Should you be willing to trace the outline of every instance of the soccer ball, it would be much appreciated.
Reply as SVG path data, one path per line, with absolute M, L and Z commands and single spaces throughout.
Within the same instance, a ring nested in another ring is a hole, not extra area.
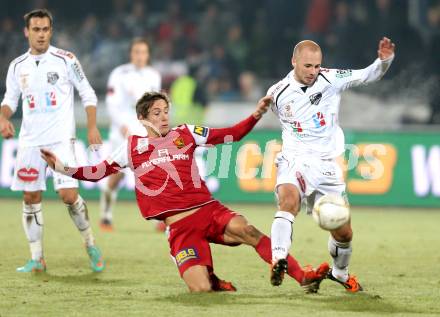
M 350 220 L 350 212 L 349 207 L 346 202 L 341 196 L 331 195 L 324 195 L 317 200 L 314 205 L 312 213 L 313 218 L 320 227 L 325 230 L 335 230 L 339 228 L 345 224 Z

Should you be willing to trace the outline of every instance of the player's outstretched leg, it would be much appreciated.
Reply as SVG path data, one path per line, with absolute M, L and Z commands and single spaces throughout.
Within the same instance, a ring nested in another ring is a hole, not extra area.
M 350 275 L 348 267 L 352 252 L 351 242 L 352 238 L 352 233 L 351 224 L 349 223 L 336 230 L 331 232 L 328 243 L 329 252 L 333 259 L 333 265 L 328 274 L 328 278 L 344 286 L 347 291 L 354 292 L 362 291 L 363 289 L 357 280 L 356 276 Z
M 27 238 L 29 242 L 31 254 L 31 258 L 24 266 L 17 268 L 17 272 L 42 272 L 46 271 L 46 265 L 43 256 L 42 238 L 43 232 L 43 217 L 41 207 L 41 203 L 32 204 L 28 204 L 23 201 L 23 211 L 22 222 L 25 233 Z
M 62 193 L 60 189 L 60 194 L 67 206 L 71 218 L 78 229 L 84 241 L 86 248 L 87 253 L 90 259 L 90 264 L 92 271 L 97 272 L 102 272 L 105 267 L 105 262 L 102 257 L 101 251 L 99 249 L 95 244 L 95 241 L 89 220 L 87 207 L 84 201 L 81 196 L 77 195 L 76 196 L 76 200 L 70 199 L 75 202 L 69 204 L 69 194 Z M 75 197 L 75 196 L 72 192 L 70 197 Z

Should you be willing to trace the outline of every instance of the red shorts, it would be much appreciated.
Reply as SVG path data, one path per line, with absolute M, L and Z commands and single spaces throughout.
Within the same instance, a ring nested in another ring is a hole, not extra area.
M 232 218 L 238 215 L 217 201 L 215 201 L 202 207 L 194 213 L 170 225 L 170 234 L 168 239 L 172 256 L 175 260 L 177 266 L 181 276 L 189 267 L 197 265 L 207 266 L 208 270 L 212 270 L 213 264 L 209 243 L 226 244 L 223 237 L 226 226 Z

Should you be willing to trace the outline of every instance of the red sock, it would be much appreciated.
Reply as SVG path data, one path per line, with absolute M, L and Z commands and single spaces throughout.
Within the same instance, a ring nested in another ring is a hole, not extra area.
M 257 252 L 264 261 L 270 264 L 272 262 L 271 241 L 269 237 L 263 236 L 260 240 L 255 248 Z M 295 279 L 299 284 L 303 281 L 304 273 L 302 269 L 299 265 L 297 261 L 289 254 L 287 258 L 288 262 L 288 275 Z

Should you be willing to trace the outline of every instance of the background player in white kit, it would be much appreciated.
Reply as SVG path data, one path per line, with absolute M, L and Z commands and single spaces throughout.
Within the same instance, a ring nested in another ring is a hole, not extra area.
M 147 40 L 142 38 L 135 38 L 130 45 L 130 63 L 124 64 L 117 67 L 111 72 L 108 82 L 106 102 L 109 115 L 111 120 L 110 135 L 109 137 L 111 145 L 112 151 L 118 148 L 126 139 L 130 134 L 145 135 L 145 129 L 139 122 L 137 118 L 135 107 L 137 100 L 146 92 L 159 92 L 161 88 L 161 77 L 158 71 L 148 65 L 149 59 L 149 46 Z M 117 196 L 118 185 L 125 175 L 121 172 L 110 176 L 101 193 L 101 229 L 105 231 L 110 231 L 113 229 L 112 220 L 112 212 Z
M 23 226 L 30 245 L 32 258 L 22 267 L 16 269 L 20 272 L 45 271 L 46 267 L 43 254 L 42 237 L 43 239 L 42 191 L 46 190 L 46 162 L 40 157 L 40 147 L 50 148 L 61 157 L 62 161 L 69 162 L 76 166 L 76 160 L 74 150 L 75 129 L 74 114 L 74 87 L 78 90 L 87 114 L 88 140 L 91 145 L 102 143 L 99 131 L 96 126 L 96 110 L 97 98 L 82 70 L 80 63 L 72 53 L 50 46 L 53 20 L 50 12 L 44 9 L 39 9 L 30 12 L 24 16 L 25 22 L 25 33 L 30 47 L 29 51 L 12 61 L 9 67 L 6 82 L 6 93 L 1 104 L 0 127 L 3 138 L 10 138 L 14 136 L 15 130 L 9 119 L 18 107 L 18 98 L 22 97 L 23 118 L 18 141 L 18 149 L 13 181 L 11 189 L 15 191 L 23 191 Z M 90 226 L 86 204 L 78 194 L 78 181 L 54 172 L 54 187 L 65 204 L 72 219 L 82 236 L 89 256 L 92 270 L 98 273 L 105 268 L 101 253 L 95 245 L 93 234 Z
M 278 208 L 272 226 L 271 234 L 272 250 L 272 261 L 271 284 L 280 285 L 287 266 L 286 257 L 292 242 L 294 220 L 300 209 L 302 200 L 306 199 L 309 212 L 313 207 L 314 201 L 325 194 L 335 194 L 343 196 L 346 200 L 345 186 L 341 170 L 335 160 L 344 150 L 343 132 L 338 125 L 338 116 L 341 92 L 348 88 L 380 80 L 389 67 L 394 57 L 394 44 L 386 37 L 379 42 L 378 57 L 369 67 L 358 70 L 321 69 L 322 53 L 319 45 L 312 41 L 302 41 L 295 46 L 292 58 L 293 70 L 283 79 L 271 87 L 267 93 L 273 97 L 272 111 L 279 117 L 282 128 L 283 147 L 276 160 L 277 170 L 277 183 L 275 191 L 278 199 Z M 329 278 L 342 284 L 348 291 L 356 292 L 362 289 L 355 276 L 349 275 L 348 266 L 352 251 L 351 245 L 352 235 L 351 223 L 331 232 L 328 243 L 328 248 L 333 260 L 332 270 L 328 274 Z

